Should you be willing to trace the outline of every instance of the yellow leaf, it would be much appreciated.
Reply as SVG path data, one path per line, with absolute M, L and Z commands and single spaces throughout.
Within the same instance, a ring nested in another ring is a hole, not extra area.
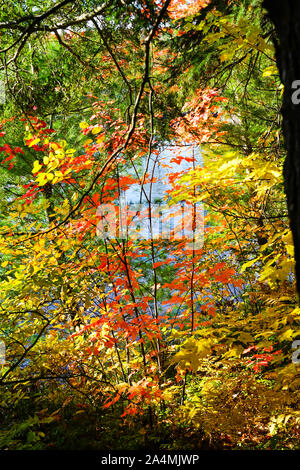
M 39 140 L 41 139 L 37 138 L 35 139 L 28 144 L 28 147 L 32 147 L 32 146 L 37 144 L 37 143 L 41 141 Z
M 289 329 L 284 332 L 284 333 L 279 336 L 280 341 L 281 341 L 288 340 L 286 341 L 292 340 L 297 333 L 296 331 L 292 329 Z
M 33 173 L 37 173 L 42 167 L 38 161 L 37 160 L 34 162 L 34 166 L 32 172 Z
M 264 77 L 268 77 L 275 74 L 278 74 L 278 70 L 276 66 L 272 65 L 270 66 L 265 68 L 262 75 Z
M 243 343 L 249 343 L 254 342 L 254 339 L 251 334 L 250 334 L 246 332 L 243 332 L 238 335 L 237 340 Z
M 57 150 L 59 149 L 59 145 L 55 142 L 52 142 L 50 145 L 51 148 L 56 151 Z
M 47 182 L 47 177 L 46 173 L 40 173 L 37 177 L 37 179 L 36 177 L 39 186 L 42 186 L 46 184 Z
M 102 127 L 98 126 L 95 126 L 92 130 L 92 134 L 96 134 L 101 132 L 102 131 Z
M 254 263 L 260 259 L 259 256 L 258 258 L 254 258 L 254 259 L 247 262 L 243 264 L 241 268 L 241 272 L 244 272 L 246 268 L 251 267 Z
M 243 352 L 244 348 L 243 346 L 239 345 L 233 345 L 223 356 L 224 358 L 231 357 L 240 357 L 242 352 Z

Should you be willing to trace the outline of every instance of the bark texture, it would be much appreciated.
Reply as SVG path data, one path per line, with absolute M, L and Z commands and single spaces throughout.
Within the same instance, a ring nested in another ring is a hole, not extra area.
M 300 0 L 264 0 L 263 5 L 267 9 L 269 17 L 275 26 L 276 34 L 275 44 L 277 65 L 279 69 L 281 80 L 284 86 L 284 91 L 282 107 L 283 130 L 287 154 L 284 166 L 284 175 L 285 191 L 287 198 L 288 211 L 295 249 L 296 271 L 297 290 L 300 294 L 300 103 L 295 105 L 292 101 L 292 96 L 295 91 L 292 87 L 293 82 L 300 79 Z

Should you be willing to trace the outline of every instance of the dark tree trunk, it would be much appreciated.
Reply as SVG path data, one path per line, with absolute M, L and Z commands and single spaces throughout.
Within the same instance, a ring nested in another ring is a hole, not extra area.
M 277 39 L 275 40 L 276 56 L 277 64 L 279 69 L 281 80 L 284 85 L 284 91 L 282 108 L 283 126 L 283 130 L 287 155 L 284 165 L 284 175 L 285 191 L 287 198 L 288 211 L 295 249 L 296 271 L 297 290 L 300 294 L 300 98 L 300 91 L 296 94 L 296 86 L 295 81 L 300 79 L 300 0 L 264 0 L 263 5 L 267 9 L 269 16 L 275 27 Z M 297 88 L 300 89 L 300 81 Z M 298 99 L 295 100 L 297 94 Z

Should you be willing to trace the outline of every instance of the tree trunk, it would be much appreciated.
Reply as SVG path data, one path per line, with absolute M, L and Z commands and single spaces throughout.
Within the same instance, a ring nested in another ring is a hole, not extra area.
M 283 126 L 283 131 L 287 153 L 284 165 L 284 182 L 288 211 L 295 249 L 297 293 L 300 293 L 300 99 L 296 99 L 300 94 L 295 88 L 300 89 L 300 83 L 295 85 L 294 81 L 300 80 L 300 4 L 299 0 L 264 0 L 263 5 L 267 9 L 269 16 L 275 27 L 276 35 L 275 43 L 277 64 L 279 69 L 281 80 L 284 86 L 284 91 L 282 108 Z

